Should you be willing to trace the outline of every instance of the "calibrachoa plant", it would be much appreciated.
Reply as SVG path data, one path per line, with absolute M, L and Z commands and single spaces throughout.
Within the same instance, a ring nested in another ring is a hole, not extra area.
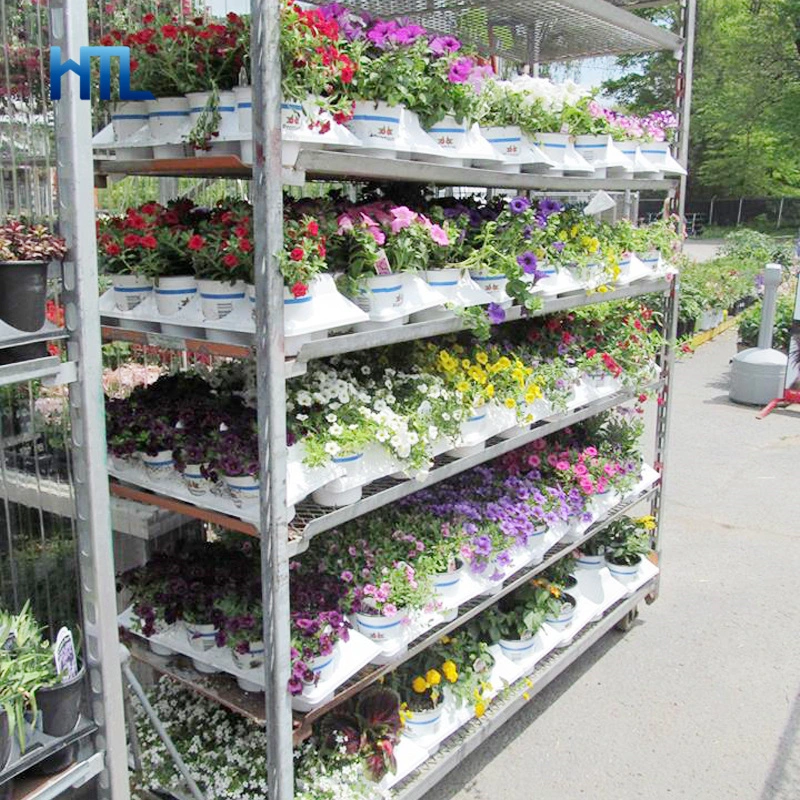
M 288 219 L 284 226 L 284 247 L 280 255 L 280 267 L 286 286 L 295 298 L 305 297 L 308 293 L 310 284 L 319 273 L 327 269 L 326 254 L 326 237 L 320 233 L 319 223 L 310 216 L 305 216 L 298 220 Z

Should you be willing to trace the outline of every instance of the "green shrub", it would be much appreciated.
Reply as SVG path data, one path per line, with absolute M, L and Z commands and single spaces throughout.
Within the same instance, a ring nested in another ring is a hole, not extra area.
M 775 324 L 773 330 L 773 348 L 783 351 L 788 352 L 795 297 L 793 292 L 779 295 L 776 306 Z M 749 347 L 757 346 L 763 302 L 758 301 L 739 316 L 738 329 L 740 342 Z

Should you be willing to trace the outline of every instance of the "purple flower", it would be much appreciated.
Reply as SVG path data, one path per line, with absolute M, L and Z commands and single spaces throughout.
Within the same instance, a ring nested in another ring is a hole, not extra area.
M 463 57 L 455 60 L 451 65 L 448 75 L 448 80 L 452 83 L 463 83 L 467 81 L 474 66 L 473 60 L 467 57 Z
M 393 43 L 403 45 L 409 45 L 425 33 L 425 29 L 417 25 L 409 25 L 397 29 L 388 35 L 389 40 Z
M 565 247 L 565 243 L 560 241 L 555 241 L 552 245 L 553 248 L 557 253 L 561 253 L 564 249 Z
M 505 310 L 498 304 L 493 302 L 488 305 L 487 310 L 487 315 L 490 323 L 494 325 L 502 323 L 506 317 Z
M 429 48 L 432 54 L 439 57 L 449 53 L 458 51 L 461 47 L 460 41 L 454 37 L 450 36 L 445 36 L 441 37 L 434 37 L 429 44 Z
M 562 204 L 557 200 L 550 198 L 544 198 L 539 203 L 538 208 L 538 212 L 546 218 L 547 217 L 554 213 L 558 213 L 563 210 Z
M 398 27 L 397 23 L 393 21 L 380 21 L 368 32 L 367 37 L 377 48 L 384 49 L 387 45 L 390 35 L 396 31 Z
M 534 253 L 530 251 L 527 251 L 517 257 L 517 263 L 522 267 L 525 274 L 535 274 L 538 263 L 537 259 Z
M 510 201 L 509 206 L 510 211 L 515 214 L 520 214 L 530 208 L 531 202 L 527 197 L 521 196 L 517 196 Z
M 490 537 L 485 535 L 481 535 L 474 540 L 473 544 L 475 553 L 484 556 L 488 556 L 492 550 L 492 543 Z

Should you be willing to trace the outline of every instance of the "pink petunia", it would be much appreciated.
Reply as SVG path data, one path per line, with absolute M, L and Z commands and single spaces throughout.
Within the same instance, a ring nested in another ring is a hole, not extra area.
M 398 206 L 390 210 L 393 217 L 391 224 L 391 230 L 395 234 L 411 225 L 417 218 L 417 214 L 405 206 Z
M 438 224 L 435 224 L 431 226 L 429 233 L 432 240 L 436 243 L 442 246 L 447 246 L 451 243 L 449 237 L 446 231 Z
M 533 455 L 528 456 L 527 461 L 528 465 L 532 468 L 538 468 L 541 464 L 541 458 L 537 455 L 533 454 Z

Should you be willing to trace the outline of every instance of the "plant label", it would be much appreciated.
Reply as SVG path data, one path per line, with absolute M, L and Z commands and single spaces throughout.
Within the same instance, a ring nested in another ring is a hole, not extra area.
M 69 680 L 77 676 L 78 672 L 77 657 L 74 646 L 74 641 L 71 631 L 65 627 L 62 627 L 57 634 L 54 650 L 54 659 L 56 671 L 63 675 L 62 682 Z

